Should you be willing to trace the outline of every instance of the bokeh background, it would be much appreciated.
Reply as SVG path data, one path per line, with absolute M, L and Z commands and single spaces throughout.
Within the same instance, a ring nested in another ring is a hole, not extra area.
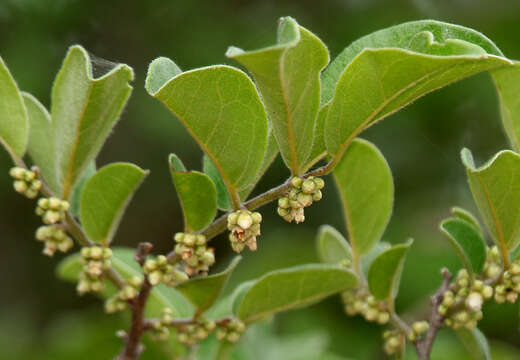
M 127 63 L 135 69 L 134 92 L 120 122 L 98 158 L 98 166 L 115 161 L 133 162 L 152 172 L 133 200 L 117 234 L 116 245 L 134 246 L 141 241 L 154 242 L 156 252 L 166 252 L 172 248 L 172 234 L 182 228 L 182 217 L 167 168 L 167 154 L 176 152 L 190 168 L 201 169 L 201 151 L 175 118 L 144 91 L 144 80 L 148 64 L 159 55 L 171 57 L 184 69 L 219 63 L 232 63 L 223 55 L 229 44 L 252 50 L 275 42 L 277 21 L 280 16 L 290 15 L 319 36 L 328 45 L 332 58 L 356 38 L 376 30 L 406 21 L 429 18 L 456 23 L 480 30 L 494 41 L 508 57 L 520 59 L 520 1 L 466 0 L 296 0 L 292 1 L 128 0 L 0 0 L 0 52 L 22 90 L 30 92 L 49 108 L 53 80 L 69 45 L 80 44 L 97 56 L 95 66 L 102 69 L 110 65 L 107 61 Z M 453 252 L 437 229 L 439 221 L 449 215 L 450 206 L 457 205 L 474 209 L 459 156 L 462 146 L 472 149 L 479 163 L 508 146 L 501 128 L 496 95 L 489 76 L 484 73 L 429 95 L 361 135 L 376 143 L 386 156 L 394 174 L 396 189 L 394 215 L 384 236 L 384 240 L 396 243 L 411 237 L 416 240 L 406 263 L 397 307 L 406 316 L 424 316 L 428 310 L 426 297 L 440 284 L 439 269 L 445 265 L 453 270 L 460 266 Z M 113 333 L 127 324 L 125 316 L 105 316 L 102 311 L 102 303 L 92 296 L 77 297 L 73 285 L 55 279 L 55 267 L 59 256 L 51 259 L 41 255 L 41 245 L 32 239 L 39 220 L 34 214 L 34 203 L 19 196 L 13 190 L 7 173 L 11 163 L 5 152 L 0 151 L 0 331 L 0 359 L 111 359 L 122 345 Z M 380 328 L 343 314 L 339 299 L 334 297 L 308 309 L 289 312 L 252 331 L 249 336 L 250 359 L 282 358 L 287 359 L 382 359 Z M 248 254 L 235 273 L 229 287 L 272 269 L 316 260 L 314 238 L 318 226 L 327 222 L 345 232 L 336 192 L 330 179 L 323 200 L 306 211 L 306 222 L 298 227 L 287 224 L 275 215 L 275 205 L 265 206 L 263 232 L 258 253 Z M 495 359 L 520 359 L 520 337 L 517 305 L 485 306 L 485 317 L 480 327 L 489 337 Z M 452 332 L 443 330 L 434 349 L 434 359 L 464 359 L 469 357 Z M 279 157 L 255 191 L 260 192 L 284 180 L 288 174 Z M 220 266 L 224 266 L 231 257 L 225 237 L 215 240 Z M 169 359 L 168 349 L 150 344 L 144 359 Z M 285 353 L 288 344 L 296 344 L 303 354 Z M 277 355 L 267 355 L 266 349 L 278 351 Z

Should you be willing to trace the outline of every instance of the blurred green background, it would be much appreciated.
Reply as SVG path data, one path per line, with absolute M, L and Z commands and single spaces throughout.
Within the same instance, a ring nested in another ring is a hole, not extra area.
M 154 242 L 156 252 L 166 252 L 172 248 L 172 234 L 182 228 L 182 217 L 167 169 L 167 154 L 176 152 L 190 168 L 201 169 L 201 152 L 187 133 L 162 105 L 147 95 L 143 87 L 148 63 L 158 56 L 170 56 L 184 69 L 219 63 L 232 63 L 223 55 L 229 44 L 252 50 L 275 42 L 277 19 L 289 14 L 328 44 L 332 58 L 353 40 L 373 31 L 409 20 L 430 18 L 456 23 L 477 29 L 492 39 L 509 58 L 520 59 L 520 1 L 464 0 L 367 0 L 221 1 L 25 0 L 0 0 L 0 52 L 22 90 L 30 92 L 49 108 L 53 80 L 69 45 L 80 44 L 97 56 L 95 70 L 102 70 L 111 64 L 103 59 L 130 64 L 135 70 L 134 92 L 120 122 L 106 144 L 98 160 L 98 166 L 115 161 L 130 161 L 152 171 L 129 208 L 116 238 L 116 245 L 134 246 L 141 241 Z M 388 159 L 395 177 L 396 193 L 394 214 L 384 238 L 393 243 L 412 237 L 416 239 L 405 266 L 398 306 L 404 317 L 425 316 L 428 311 L 426 296 L 440 284 L 439 270 L 444 264 L 455 270 L 459 265 L 453 252 L 437 230 L 438 223 L 454 204 L 474 210 L 459 157 L 462 146 L 472 149 L 479 163 L 508 146 L 501 128 L 496 95 L 488 75 L 482 74 L 431 94 L 361 135 L 376 143 Z M 127 327 L 127 318 L 103 315 L 101 302 L 91 296 L 77 297 L 74 286 L 55 279 L 55 266 L 59 257 L 51 259 L 41 255 L 41 245 L 32 239 L 39 220 L 34 214 L 34 203 L 19 196 L 12 190 L 8 170 L 11 165 L 5 151 L 0 153 L 0 220 L 0 285 L 0 359 L 111 359 L 122 345 L 114 335 L 116 330 Z M 318 305 L 281 315 L 267 328 L 252 329 L 244 343 L 259 352 L 250 351 L 244 358 L 291 358 L 283 354 L 284 344 L 305 345 L 302 359 L 382 359 L 380 328 L 343 314 L 339 299 L 334 297 Z M 314 237 L 318 226 L 327 222 L 345 232 L 339 202 L 331 179 L 323 200 L 306 211 L 306 222 L 298 227 L 287 224 L 275 215 L 275 205 L 266 206 L 262 211 L 265 218 L 258 253 L 247 255 L 233 276 L 230 286 L 275 268 L 315 261 Z M 495 359 L 518 359 L 520 342 L 517 305 L 487 306 L 481 328 L 490 338 Z M 444 330 L 434 348 L 434 359 L 469 359 L 451 331 Z M 255 192 L 260 192 L 284 180 L 288 174 L 279 157 Z M 215 240 L 220 266 L 225 266 L 231 256 L 225 237 Z M 150 345 L 144 359 L 171 359 L 164 346 Z M 266 356 L 262 351 L 270 347 L 279 350 L 279 354 Z

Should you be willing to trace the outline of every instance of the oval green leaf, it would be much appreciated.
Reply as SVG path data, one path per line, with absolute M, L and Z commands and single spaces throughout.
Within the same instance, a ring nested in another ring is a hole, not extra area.
M 352 250 L 349 244 L 342 234 L 330 225 L 323 225 L 318 229 L 317 242 L 317 249 L 320 260 L 327 263 L 338 264 L 344 260 L 352 260 Z
M 488 342 L 484 334 L 477 328 L 470 330 L 464 328 L 460 328 L 455 331 L 457 335 L 468 351 L 468 352 L 474 360 L 492 360 Z
M 509 252 L 517 247 L 520 243 L 520 155 L 508 150 L 499 152 L 488 162 L 479 168 L 475 167 L 471 151 L 464 148 L 461 153 L 462 160 L 466 168 L 468 180 L 472 194 L 486 226 L 493 240 L 501 251 L 503 259 L 509 259 Z
M 520 151 L 520 62 L 514 62 L 514 66 L 498 69 L 491 72 L 499 98 L 502 122 L 506 133 L 513 148 L 516 152 Z
M 141 169 L 133 164 L 125 163 L 116 163 L 105 166 L 88 180 L 81 194 L 80 215 L 80 219 L 85 232 L 90 239 L 95 242 L 100 244 L 107 245 L 111 242 L 126 208 L 134 193 L 148 172 Z
M 155 84 L 146 88 L 151 95 L 163 102 L 172 113 L 177 116 L 212 161 L 222 178 L 236 206 L 240 202 L 238 192 L 248 187 L 254 180 L 263 160 L 267 145 L 268 125 L 265 110 L 253 83 L 242 71 L 228 66 L 220 65 L 196 69 L 175 75 L 159 87 L 160 79 L 164 82 L 164 73 L 157 74 L 157 66 L 150 66 L 148 74 L 147 84 Z
M 237 256 L 232 261 L 230 265 L 222 272 L 205 277 L 195 278 L 183 283 L 176 287 L 176 290 L 185 296 L 196 308 L 196 316 L 200 315 L 212 306 L 216 301 L 220 295 L 233 271 L 240 261 L 242 256 Z
M 377 256 L 370 266 L 367 278 L 370 290 L 373 296 L 380 300 L 392 300 L 396 297 L 398 290 L 402 273 L 405 258 L 412 241 L 407 242 L 409 243 L 396 245 Z
M 299 25 L 294 19 L 288 17 L 280 19 L 277 44 L 263 49 L 245 52 L 232 46 L 227 52 L 227 56 L 234 59 L 246 67 L 253 76 L 261 93 L 270 117 L 281 154 L 287 166 L 294 175 L 301 175 L 305 164 L 311 154 L 314 137 L 315 126 L 319 108 L 321 87 L 320 80 L 320 73 L 329 61 L 328 50 L 318 37 Z
M 217 169 L 211 160 L 207 155 L 203 155 L 203 170 L 206 175 L 210 178 L 216 187 L 216 191 L 217 205 L 220 210 L 227 211 L 232 208 L 232 204 L 231 199 L 225 184 Z
M 314 303 L 324 298 L 344 290 L 355 287 L 357 283 L 357 278 L 351 271 L 329 264 L 310 264 L 271 272 L 266 274 L 257 281 L 246 291 L 238 308 L 237 314 L 240 319 L 246 322 L 250 322 L 274 313 L 295 308 Z
M 130 95 L 132 88 L 129 84 L 133 79 L 133 70 L 126 65 L 119 64 L 107 73 L 97 79 L 93 77 L 90 57 L 85 49 L 79 46 L 71 47 L 55 80 L 52 92 L 52 102 L 51 111 L 55 148 L 55 156 L 62 199 L 68 199 L 81 175 L 90 162 L 95 159 L 108 135 L 116 123 Z
M 448 239 L 451 245 L 453 245 L 463 264 L 470 274 L 475 273 L 479 274 L 482 270 L 486 259 L 486 246 L 483 238 L 475 226 L 467 221 L 457 218 L 450 218 L 441 222 L 440 229 Z
M 212 222 L 217 212 L 217 191 L 214 183 L 206 174 L 196 171 L 187 171 L 181 161 L 174 153 L 169 156 L 169 166 L 173 181 L 182 206 L 185 224 L 185 228 L 187 232 L 197 232 L 203 229 Z
M 479 232 L 482 236 L 483 234 L 482 226 L 476 217 L 470 212 L 467 210 L 460 207 L 454 207 L 451 209 L 451 213 L 456 217 L 469 223 L 475 227 Z
M 56 193 L 59 193 L 59 188 L 56 169 L 54 141 L 54 136 L 52 128 L 51 117 L 47 110 L 35 97 L 28 93 L 22 92 L 23 98 L 27 112 L 30 126 L 29 141 L 27 150 L 33 162 L 39 169 L 41 175 L 51 190 Z
M 157 317 L 161 315 L 164 308 L 167 307 L 171 309 L 176 317 L 189 317 L 193 315 L 193 306 L 177 291 L 162 284 L 152 288 L 149 300 L 147 303 L 146 312 L 146 317 Z M 127 280 L 134 276 L 143 277 L 142 272 L 138 263 L 134 260 L 135 250 L 127 248 L 113 248 L 112 265 L 125 280 Z M 73 282 L 77 282 L 82 268 L 80 253 L 75 253 L 67 257 L 61 261 L 57 268 L 57 275 L 62 279 Z M 113 295 L 116 291 L 115 287 L 107 280 L 105 280 L 106 288 L 101 294 L 102 298 L 107 298 Z
M 344 156 L 333 173 L 341 198 L 350 242 L 354 257 L 366 254 L 380 239 L 389 221 L 392 211 L 394 195 L 394 186 L 391 171 L 385 159 L 378 149 L 368 141 L 356 139 L 349 147 Z
M 17 85 L 2 58 L 0 56 L 0 99 L 2 99 L 0 102 L 0 144 L 4 146 L 13 159 L 20 158 L 24 156 L 29 138 L 29 124 L 27 114 L 22 97 Z

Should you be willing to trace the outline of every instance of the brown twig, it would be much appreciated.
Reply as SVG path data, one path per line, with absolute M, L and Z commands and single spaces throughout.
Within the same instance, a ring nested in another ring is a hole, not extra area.
M 144 348 L 141 342 L 142 335 L 145 329 L 145 324 L 144 313 L 146 304 L 152 288 L 147 276 L 145 273 L 143 284 L 137 297 L 129 302 L 132 313 L 132 317 L 130 331 L 125 338 L 125 346 L 120 354 L 115 360 L 137 360 Z M 148 254 L 154 245 L 146 242 L 139 244 L 135 257 L 135 260 L 142 266 L 144 263 Z
M 443 279 L 441 286 L 431 298 L 430 300 L 432 307 L 428 330 L 424 337 L 415 342 L 416 351 L 420 360 L 427 360 L 429 359 L 433 343 L 439 330 L 443 326 L 444 318 L 438 311 L 438 307 L 442 304 L 444 293 L 448 290 L 452 276 L 448 269 L 444 268 L 441 271 Z

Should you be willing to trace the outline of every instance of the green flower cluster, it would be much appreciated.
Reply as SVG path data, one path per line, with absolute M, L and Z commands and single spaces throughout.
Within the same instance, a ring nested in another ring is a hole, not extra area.
M 381 325 L 388 323 L 390 316 L 387 305 L 384 301 L 379 301 L 365 289 L 355 289 L 346 291 L 341 294 L 345 307 L 345 311 L 349 316 L 362 315 L 368 322 L 376 322 Z
M 438 308 L 438 313 L 446 317 L 445 324 L 450 327 L 457 329 L 463 327 L 472 330 L 477 326 L 477 322 L 482 319 L 482 305 L 484 301 L 492 298 L 493 294 L 493 289 L 490 285 L 485 285 L 482 280 L 476 279 L 472 281 L 466 269 L 461 269 L 458 273 L 456 278 L 447 291 L 443 295 L 443 299 L 441 304 Z
M 73 246 L 73 240 L 69 237 L 65 231 L 61 229 L 56 226 L 50 225 L 42 226 L 37 229 L 35 236 L 38 241 L 44 242 L 44 247 L 43 254 L 49 256 L 53 256 L 57 250 L 64 253 L 71 249 Z
M 152 335 L 153 339 L 157 341 L 165 341 L 169 338 L 170 332 L 168 326 L 172 323 L 173 319 L 173 311 L 169 308 L 164 308 L 161 317 L 158 321 L 153 323 Z
M 176 269 L 174 265 L 168 263 L 168 259 L 164 255 L 160 255 L 155 259 L 149 259 L 144 263 L 143 268 L 144 273 L 148 275 L 148 277 L 150 284 L 155 286 L 161 282 L 169 286 L 173 287 L 183 282 L 188 280 L 188 276 L 186 273 Z
M 65 221 L 65 213 L 69 210 L 70 206 L 68 202 L 64 200 L 59 199 L 55 197 L 49 198 L 42 198 L 38 200 L 38 205 L 36 209 L 36 214 L 42 217 L 42 222 L 48 225 L 54 224 Z
M 139 276 L 134 276 L 126 282 L 126 284 L 114 295 L 105 301 L 105 311 L 108 313 L 113 313 L 125 310 L 127 306 L 129 300 L 133 299 L 137 297 L 141 288 L 143 281 Z
M 84 247 L 81 251 L 81 261 L 83 265 L 83 269 L 79 277 L 79 281 L 77 286 L 77 290 L 80 295 L 82 295 L 88 292 L 101 292 L 104 288 L 104 273 L 111 265 L 112 252 L 110 248 L 103 248 L 99 246 L 93 246 L 91 247 Z
M 290 182 L 291 187 L 286 195 L 278 200 L 278 205 L 277 212 L 282 218 L 288 222 L 296 221 L 296 223 L 302 223 L 305 219 L 304 212 L 304 208 L 310 206 L 315 201 L 321 200 L 322 196 L 322 190 L 324 186 L 324 181 L 320 178 L 311 176 L 306 179 L 298 177 L 293 177 Z
M 520 259 L 516 259 L 511 265 L 502 275 L 500 281 L 496 284 L 494 298 L 497 303 L 501 304 L 507 301 L 511 303 L 515 303 L 517 299 L 520 292 Z
M 252 212 L 246 209 L 241 209 L 230 214 L 227 219 L 227 226 L 230 231 L 229 239 L 233 250 L 239 253 L 247 246 L 251 251 L 255 251 L 257 247 L 256 237 L 260 235 L 260 224 L 262 220 L 261 214 L 257 212 Z
M 428 331 L 429 327 L 429 323 L 426 321 L 417 321 L 412 324 L 412 332 L 407 335 L 408 336 L 408 340 L 413 342 L 414 341 L 421 337 Z
M 404 353 L 405 341 L 406 340 L 404 336 L 400 331 L 396 330 L 388 330 L 383 332 L 384 346 L 384 350 L 386 354 L 390 356 L 393 355 L 400 354 Z
M 225 340 L 232 343 L 237 343 L 242 335 L 246 329 L 246 325 L 241 321 L 237 319 L 233 319 L 220 325 L 216 333 L 216 338 L 221 341 Z
M 177 336 L 178 341 L 188 346 L 192 346 L 201 341 L 207 338 L 216 327 L 215 321 L 207 320 L 200 320 L 199 322 L 187 325 L 178 329 Z
M 201 234 L 178 233 L 173 237 L 176 243 L 175 252 L 180 255 L 182 259 L 186 262 L 185 272 L 189 277 L 195 274 L 202 275 L 207 275 L 210 266 L 214 264 L 215 262 L 214 250 L 211 248 L 207 248 L 207 244 L 206 237 Z
M 9 173 L 11 177 L 15 180 L 13 184 L 15 191 L 25 196 L 30 199 L 33 199 L 37 197 L 42 187 L 42 182 L 38 178 L 37 174 L 33 171 L 27 170 L 21 167 L 12 167 Z

